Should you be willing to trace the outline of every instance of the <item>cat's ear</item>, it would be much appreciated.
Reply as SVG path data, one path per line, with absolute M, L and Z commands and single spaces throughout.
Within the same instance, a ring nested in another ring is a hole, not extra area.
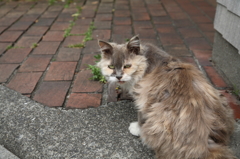
M 139 35 L 132 37 L 129 41 L 127 45 L 127 48 L 130 53 L 134 53 L 138 55 L 140 51 L 140 40 L 138 36 Z
M 100 49 L 104 54 L 104 55 L 108 56 L 112 54 L 113 49 L 111 45 L 108 43 L 104 41 L 100 40 L 98 42 Z

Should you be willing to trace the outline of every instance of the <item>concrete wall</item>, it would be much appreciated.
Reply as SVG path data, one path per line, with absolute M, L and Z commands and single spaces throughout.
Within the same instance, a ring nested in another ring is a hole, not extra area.
M 212 59 L 215 64 L 226 76 L 231 83 L 232 85 L 236 85 L 239 90 L 240 88 L 240 1 L 238 0 L 217 0 L 217 7 L 214 24 L 214 29 L 215 27 L 216 31 L 214 42 Z

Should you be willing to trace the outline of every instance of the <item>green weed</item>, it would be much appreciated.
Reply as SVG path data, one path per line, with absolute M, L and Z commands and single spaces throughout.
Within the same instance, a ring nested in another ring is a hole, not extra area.
M 37 43 L 33 43 L 31 47 L 31 48 L 35 48 L 39 45 Z
M 68 48 L 84 48 L 85 46 L 85 44 L 81 43 L 77 44 L 68 45 Z
M 50 5 L 54 5 L 56 2 L 56 0 L 49 0 L 48 3 Z
M 16 46 L 8 45 L 6 48 L 7 50 L 12 49 L 20 48 L 24 48 L 25 47 Z
M 99 82 L 105 83 L 107 82 L 105 78 L 102 74 L 100 68 L 95 65 L 88 65 L 88 69 L 90 69 L 92 74 L 93 74 L 92 78 L 90 79 L 97 81 L 101 81 Z M 101 60 L 101 55 L 99 54 L 94 56 L 97 61 L 96 62 L 96 63 L 99 62 L 100 58 Z
M 236 86 L 235 84 L 233 87 L 232 93 L 238 97 L 239 99 L 240 97 L 240 91 Z
M 92 33 L 95 28 L 93 21 L 90 25 L 90 26 L 85 34 L 85 38 L 84 38 L 83 42 L 85 42 L 89 41 L 93 39 L 92 37 Z

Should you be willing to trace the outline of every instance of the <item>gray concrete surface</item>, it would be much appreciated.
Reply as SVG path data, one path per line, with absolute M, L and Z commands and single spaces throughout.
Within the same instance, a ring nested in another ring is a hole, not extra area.
M 20 159 L 17 157 L 5 148 L 4 147 L 0 145 L 0 159 Z
M 240 56 L 237 49 L 235 48 L 229 43 L 224 39 L 220 33 L 216 31 L 215 36 L 213 50 L 212 56 L 212 60 L 219 70 L 221 70 L 233 86 L 235 85 L 239 91 L 240 89 Z
M 133 107 L 132 103 L 128 102 L 121 102 L 110 104 L 106 107 L 102 106 L 98 108 L 87 109 L 83 110 L 63 110 L 46 107 L 27 98 L 18 93 L 0 85 L 0 144 L 17 156 L 22 159 L 28 159 L 39 158 L 43 159 L 47 158 L 56 159 L 62 158 L 91 159 L 104 159 L 108 158 L 131 159 L 146 159 L 153 158 L 153 153 L 147 148 L 143 146 L 139 138 L 132 136 L 128 131 L 129 122 L 137 120 L 136 112 Z
M 97 108 L 93 108 L 82 110 L 64 110 L 46 107 L 24 96 L 1 85 L 0 86 L 0 144 L 15 155 L 22 159 L 30 159 L 37 158 L 46 159 L 50 158 L 65 159 L 69 158 L 74 159 L 105 159 L 109 158 L 114 159 L 149 159 L 154 158 L 153 152 L 143 145 L 139 138 L 132 136 L 128 131 L 129 122 L 137 120 L 136 111 L 131 102 L 122 101 L 122 102 L 111 103 L 107 106 L 101 106 Z M 240 156 L 239 152 L 240 148 L 240 122 L 233 137 L 232 146 L 237 153 L 238 150 L 238 157 Z M 0 158 L 2 157 L 0 153 Z

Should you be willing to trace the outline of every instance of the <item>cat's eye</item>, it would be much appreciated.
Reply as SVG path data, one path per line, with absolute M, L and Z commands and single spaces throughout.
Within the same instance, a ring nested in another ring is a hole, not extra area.
M 116 68 L 112 65 L 108 65 L 108 68 L 112 69 Z
M 125 65 L 124 68 L 129 68 L 133 65 L 129 64 L 127 65 Z

